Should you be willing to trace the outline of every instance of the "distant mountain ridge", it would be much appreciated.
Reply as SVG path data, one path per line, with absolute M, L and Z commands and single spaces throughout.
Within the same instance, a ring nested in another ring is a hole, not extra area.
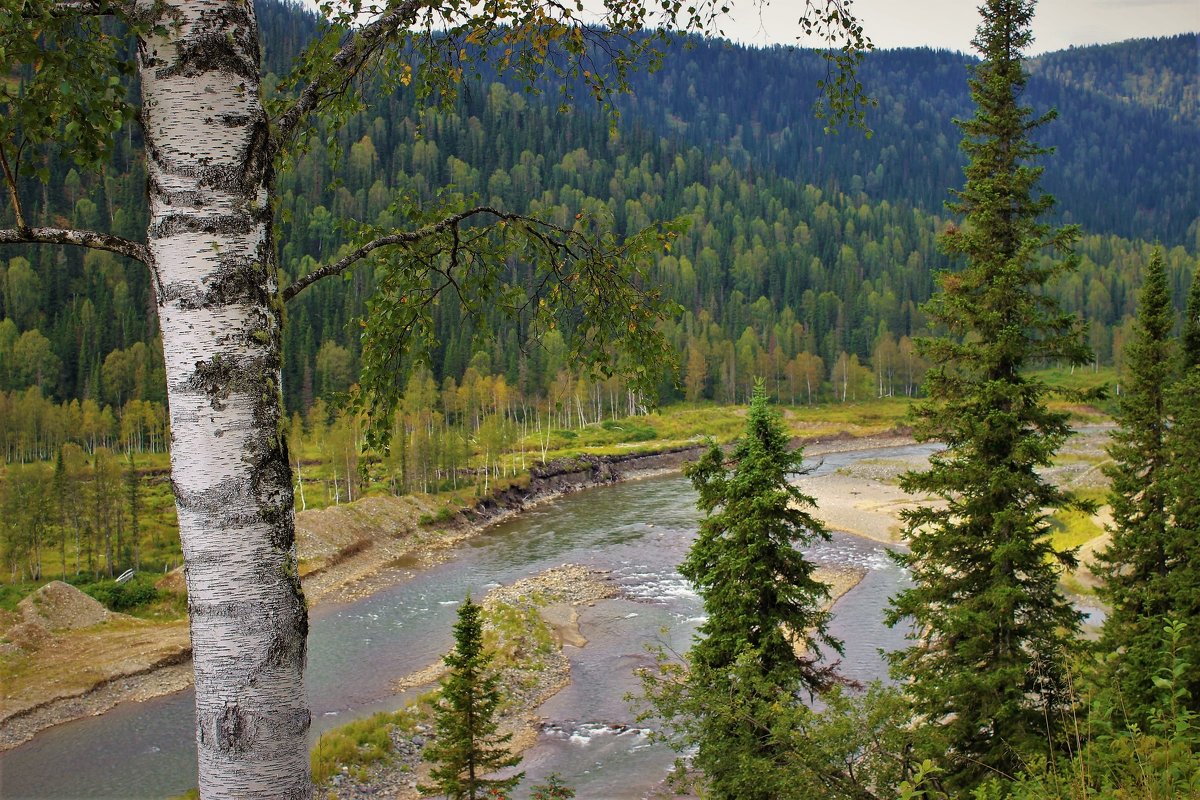
M 367 108 L 339 131 L 340 161 L 319 145 L 280 175 L 277 235 L 285 281 L 335 258 L 345 241 L 344 220 L 386 227 L 406 224 L 386 209 L 398 194 L 429 204 L 446 185 L 493 205 L 566 223 L 582 210 L 610 219 L 616 234 L 631 233 L 655 221 L 685 216 L 692 225 L 651 267 L 651 279 L 685 310 L 662 325 L 686 370 L 662 377 L 662 400 L 683 397 L 675 379 L 692 379 L 689 395 L 733 401 L 755 374 L 782 376 L 806 356 L 824 381 L 836 364 L 880 363 L 926 328 L 920 308 L 933 291 L 935 272 L 952 266 L 935 245 L 948 220 L 941 204 L 962 181 L 955 115 L 967 115 L 966 55 L 925 49 L 873 53 L 862 68 L 862 81 L 879 99 L 870 140 L 856 130 L 826 136 L 810 111 L 825 64 L 819 57 L 782 48 L 753 49 L 699 39 L 670 49 L 661 72 L 634 77 L 635 95 L 619 99 L 622 115 L 615 133 L 589 99 L 560 114 L 557 94 L 528 94 L 490 74 L 465 81 L 460 99 L 446 110 L 419 105 L 411 90 L 369 94 Z M 1100 364 L 1119 359 L 1144 265 L 1155 242 L 1166 243 L 1169 280 L 1180 303 L 1193 278 L 1200 241 L 1196 196 L 1196 126 L 1104 92 L 1105 81 L 1075 87 L 1109 58 L 1126 45 L 1113 45 L 1100 52 L 1067 51 L 1053 68 L 1070 82 L 1035 74 L 1027 98 L 1039 111 L 1056 104 L 1062 113 L 1038 138 L 1059 151 L 1046 160 L 1045 187 L 1057 195 L 1062 219 L 1084 223 L 1080 270 L 1048 290 L 1091 323 L 1091 340 Z M 141 265 L 95 250 L 5 246 L 0 252 L 0 404 L 32 393 L 63 402 L 90 399 L 121 415 L 131 402 L 163 404 L 162 367 L 147 273 Z M 374 271 L 366 265 L 344 281 L 321 281 L 289 305 L 283 369 L 287 409 L 303 411 L 315 400 L 342 392 L 357 376 L 360 317 L 374 285 Z M 30 217 L 142 240 L 146 232 L 145 171 L 136 126 L 115 138 L 106 176 L 78 172 L 68 159 L 54 159 L 47 187 L 30 187 L 24 198 Z M 521 349 L 527 330 L 497 318 L 467 319 L 454 301 L 437 305 L 431 368 L 437 382 L 463 381 L 468 373 L 501 375 L 525 397 L 545 397 L 564 364 L 552 347 Z M 258 1 L 268 87 L 320 29 L 313 12 L 269 0 Z M 1156 46 L 1174 76 L 1182 73 L 1187 42 L 1179 38 Z M 1155 86 L 1130 65 L 1127 76 L 1106 74 L 1112 86 Z M 1184 92 L 1174 77 L 1144 95 L 1148 104 Z M 513 283 L 529 280 L 525 265 L 513 264 Z
M 1125 102 L 1134 107 L 1165 114 L 1173 121 L 1200 126 L 1200 33 L 1189 33 L 1176 36 L 1129 40 L 1117 43 L 1072 48 L 1043 55 L 1028 61 L 1031 73 L 1055 82 Z
M 630 120 L 706 148 L 724 150 L 739 167 L 776 170 L 783 177 L 850 192 L 865 191 L 873 200 L 906 201 L 937 213 L 951 188 L 961 186 L 960 132 L 951 120 L 971 114 L 966 78 L 972 56 L 928 48 L 879 51 L 867 55 L 858 77 L 879 105 L 867 114 L 874 135 L 869 141 L 853 130 L 830 138 L 812 113 L 817 81 L 825 76 L 825 64 L 815 55 L 781 47 L 757 49 L 694 37 L 668 54 L 660 72 L 635 77 L 634 95 L 620 101 Z M 1200 205 L 1198 160 L 1200 127 L 1197 123 L 1196 36 L 1190 35 L 1060 51 L 1029 61 L 1031 76 L 1023 99 L 1039 113 L 1056 108 L 1060 117 L 1034 134 L 1035 142 L 1057 149 L 1043 180 L 1043 189 L 1056 196 L 1062 220 L 1080 223 L 1088 230 L 1173 243 L 1195 242 Z

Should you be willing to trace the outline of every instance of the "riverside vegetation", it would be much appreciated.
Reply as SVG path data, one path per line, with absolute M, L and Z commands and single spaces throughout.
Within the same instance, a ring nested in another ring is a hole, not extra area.
M 794 307 L 750 304 L 748 294 L 736 289 L 732 315 L 711 326 L 701 309 L 683 325 L 656 332 L 686 356 L 682 394 L 692 400 L 716 396 L 729 400 L 744 397 L 759 366 L 775 389 L 811 399 L 827 378 L 832 395 L 844 403 L 862 394 L 912 394 L 919 374 L 933 364 L 928 380 L 930 400 L 918 414 L 920 435 L 944 437 L 950 450 L 929 472 L 907 477 L 907 485 L 940 494 L 950 507 L 922 509 L 910 515 L 913 552 L 903 558 L 914 571 L 917 586 L 897 599 L 893 616 L 926 622 L 914 648 L 896 656 L 897 674 L 907 679 L 904 692 L 868 692 L 860 707 L 890 733 L 883 751 L 888 768 L 901 770 L 897 791 L 907 797 L 970 791 L 978 797 L 1114 794 L 1186 795 L 1197 790 L 1193 693 L 1194 591 L 1196 484 L 1185 466 L 1196 451 L 1195 424 L 1196 330 L 1200 302 L 1189 302 L 1178 369 L 1161 378 L 1170 388 L 1160 400 L 1143 403 L 1148 382 L 1145 354 L 1155 346 L 1131 347 L 1126 365 L 1133 375 L 1118 414 L 1130 435 L 1114 449 L 1113 509 L 1130 508 L 1148 498 L 1154 501 L 1148 509 L 1120 515 L 1107 558 L 1114 621 L 1105 634 L 1117 653 L 1078 683 L 1076 620 L 1057 587 L 1058 564 L 1070 567 L 1073 556 L 1046 544 L 1052 526 L 1044 508 L 1088 507 L 1037 478 L 1034 467 L 1047 467 L 1067 433 L 1064 415 L 1048 408 L 1044 383 L 1022 368 L 1031 363 L 1058 362 L 1080 367 L 1116 356 L 1126 342 L 1163 341 L 1161 292 L 1146 295 L 1138 320 L 1123 330 L 1092 326 L 1093 356 L 1070 314 L 1060 314 L 1058 288 L 1047 294 L 1041 284 L 1062 270 L 1053 257 L 1037 254 L 1044 244 L 1062 250 L 1071 238 L 1035 220 L 1050 204 L 1029 193 L 1040 172 L 1023 162 L 1041 152 L 1027 140 L 1029 111 L 1015 102 L 1025 81 L 1020 50 L 1028 35 L 1029 3 L 994 0 L 985 5 L 979 43 L 984 58 L 971 87 L 980 112 L 967 124 L 968 182 L 953 210 L 966 216 L 962 229 L 950 225 L 941 240 L 947 252 L 967 255 L 968 269 L 941 279 L 942 294 L 922 319 L 911 300 L 864 302 L 865 313 L 852 315 L 863 330 L 844 325 L 844 300 L 806 291 L 795 304 L 805 311 L 803 324 Z M 648 387 L 588 381 L 561 366 L 570 351 L 551 333 L 546 350 L 560 358 L 524 368 L 540 375 L 540 381 L 523 380 L 521 358 L 500 368 L 501 354 L 520 351 L 467 347 L 460 337 L 430 335 L 438 343 L 442 383 L 433 379 L 435 371 L 405 370 L 418 420 L 372 430 L 399 445 L 402 485 L 458 489 L 459 478 L 470 474 L 472 489 L 484 493 L 517 471 L 511 447 L 491 446 L 504 440 L 506 419 L 522 424 L 520 443 L 535 434 L 543 458 L 548 453 L 555 421 L 577 416 L 580 426 L 616 415 L 616 409 L 640 410 Z M 40 276 L 28 264 L 8 263 L 5 306 L 27 322 L 3 327 L 6 361 L 18 389 L 4 398 L 22 426 L 6 428 L 6 453 L 18 460 L 59 455 L 74 433 L 61 420 L 100 420 L 88 428 L 86 446 L 94 458 L 120 435 L 129 450 L 160 447 L 166 433 L 147 394 L 155 361 L 152 347 L 116 358 L 110 370 L 75 370 L 74 385 L 107 386 L 123 410 L 119 435 L 115 414 L 95 404 L 52 403 L 45 396 L 57 371 L 61 387 L 64 362 L 36 328 Z M 131 549 L 120 512 L 97 513 L 95 538 L 75 548 L 74 567 L 111 571 L 129 551 L 140 559 L 138 469 L 130 467 L 128 519 L 133 532 Z M 22 490 L 13 508 L 33 508 L 36 517 L 5 540 L 14 544 L 9 570 L 41 577 L 44 532 L 52 529 L 50 505 L 33 502 L 27 486 L 49 482 L 19 465 L 6 485 Z M 851 785 L 830 779 L 829 765 L 805 760 L 786 743 L 772 742 L 771 757 L 830 781 L 821 789 L 862 796 L 891 787 L 881 776 Z M 352 444 L 331 457 L 333 502 L 355 498 L 359 436 L 352 432 L 357 419 L 344 416 Z M 323 391 L 346 385 L 356 355 L 334 344 L 314 360 L 325 376 Z M 716 758 L 699 778 L 719 795 L 737 796 L 725 787 L 748 785 L 737 759 Z M 774 720 L 750 720 L 774 735 L 804 729 L 795 700 L 768 709 Z M 1177 249 L 1145 261 L 1152 282 L 1169 262 L 1174 285 L 1183 286 L 1191 266 L 1188 254 Z M 1013 678 L 991 686 L 1006 695 L 996 707 L 972 699 L 990 690 L 976 679 L 979 656 Z M 482 445 L 482 466 L 464 467 L 469 458 L 452 435 L 434 437 L 451 430 L 451 416 Z M 703 262 L 703 253 L 679 226 L 663 229 L 663 250 L 690 248 L 689 267 Z M 1118 579 L 1147 552 L 1157 555 L 1159 577 L 1124 585 Z M 1171 455 L 1164 470 L 1135 463 L 1159 442 L 1142 434 L 1148 429 L 1164 429 L 1162 445 Z M 124 373 L 136 374 L 141 363 L 141 407 L 123 401 Z M 915 345 L 913 336 L 927 323 L 941 323 L 954 337 Z M 738 679 L 747 688 L 786 697 L 797 688 L 779 690 L 750 672 Z M 506 385 L 518 385 L 525 400 L 519 415 L 501 400 Z M 663 276 L 688 274 L 673 254 L 654 263 Z M 747 325 L 736 346 L 722 325 L 737 327 L 746 317 L 760 316 L 758 327 Z M 976 633 L 980 619 L 997 626 L 999 643 L 981 641 Z M 762 292 L 753 259 L 742 259 L 740 275 Z M 460 399 L 467 384 L 466 402 L 434 411 L 433 395 Z M 1086 302 L 1104 308 L 1104 287 L 1093 280 Z M 18 233 L 29 230 L 22 219 L 20 198 L 14 183 L 12 198 Z M 651 440 L 655 431 L 631 422 L 630 439 Z M 460 319 L 438 309 L 435 326 L 454 328 Z M 311 409 L 303 387 L 312 381 L 301 372 L 298 411 Z M 853 274 L 856 254 L 842 250 L 835 260 Z M 492 415 L 476 391 L 490 377 Z M 60 569 L 68 569 L 65 526 L 61 521 Z M 846 719 L 855 716 L 834 692 L 828 700 Z M 1164 607 L 1181 603 L 1186 620 L 1166 618 Z M 1140 476 L 1152 491 L 1129 490 L 1129 475 Z M 1033 720 L 1040 709 L 1051 730 L 1034 732 Z M 1129 684 L 1140 681 L 1152 684 L 1135 700 Z M 361 146 L 358 160 L 371 165 L 370 148 Z M 819 195 L 805 212 L 819 218 Z M 364 377 L 380 365 L 363 358 Z M 402 412 L 409 399 L 407 391 L 394 399 Z M 99 469 L 91 492 L 102 497 Z M 892 745 L 901 740 L 903 757 L 897 762 Z M 502 328 L 495 341 L 508 343 L 509 330 Z M 1096 687 L 1094 694 L 1076 692 L 1076 685 Z M 627 216 L 639 209 L 626 203 L 621 212 Z M 988 778 L 981 766 L 1005 775 Z M 942 224 L 930 217 L 925 232 Z M 1001 489 L 974 495 L 979 486 Z M 43 192 L 42 215 L 51 207 Z M 1146 408 L 1157 409 L 1157 420 L 1146 415 Z M 1034 657 L 1046 659 L 1034 670 Z M 508 452 L 509 464 L 496 456 Z

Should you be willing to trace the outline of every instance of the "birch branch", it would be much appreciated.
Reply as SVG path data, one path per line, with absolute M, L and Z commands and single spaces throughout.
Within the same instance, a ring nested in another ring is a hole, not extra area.
M 490 206 L 478 206 L 449 216 L 437 222 L 413 231 L 398 232 L 377 238 L 361 245 L 340 259 L 323 266 L 298 279 L 283 291 L 283 300 L 290 300 L 310 285 L 324 278 L 343 273 L 375 250 L 389 246 L 407 246 L 441 233 L 452 232 L 455 237 L 454 252 L 459 248 L 458 232 L 460 224 L 476 216 L 488 215 L 502 222 L 522 222 L 550 233 L 544 234 L 536 230 L 529 230 L 530 234 L 550 244 L 552 234 L 572 235 L 571 231 L 548 222 L 524 215 L 503 212 Z
M 419 10 L 428 3 L 421 0 L 403 0 L 392 9 L 370 23 L 356 30 L 346 38 L 339 51 L 331 58 L 327 67 L 301 91 L 294 104 L 278 116 L 273 127 L 271 151 L 277 154 L 294 135 L 297 129 L 307 116 L 319 110 L 324 100 L 342 95 L 372 57 L 388 42 L 395 31 L 406 30 L 417 21 Z
M 27 227 L 16 229 L 0 229 L 0 244 L 28 243 L 33 244 L 65 244 L 113 252 L 137 260 L 150 268 L 153 264 L 153 257 L 148 247 L 144 244 L 108 234 L 92 231 L 42 227 Z

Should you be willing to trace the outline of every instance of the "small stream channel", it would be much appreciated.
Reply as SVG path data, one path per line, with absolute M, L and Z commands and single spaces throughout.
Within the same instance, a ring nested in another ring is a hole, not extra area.
M 694 494 L 686 480 L 676 474 L 579 492 L 536 508 L 461 544 L 446 562 L 426 569 L 413 565 L 406 579 L 361 601 L 319 608 L 313 615 L 309 641 L 308 685 L 314 720 L 313 734 L 377 710 L 397 708 L 404 701 L 389 689 L 394 678 L 433 663 L 450 647 L 456 605 L 468 591 L 480 598 L 489 588 L 569 562 L 611 570 L 626 596 L 581 609 L 581 631 L 590 643 L 584 648 L 566 647 L 572 662 L 572 683 L 539 710 L 547 721 L 541 740 L 525 754 L 526 787 L 555 771 L 576 789 L 579 800 L 639 798 L 663 779 L 674 757 L 666 748 L 648 745 L 623 697 L 638 688 L 633 669 L 649 663 L 646 644 L 662 643 L 684 651 L 701 616 L 700 600 L 675 570 L 695 535 L 699 519 Z M 100 716 L 58 726 L 0 756 L 0 793 L 6 798 L 160 798 L 184 792 L 196 783 L 190 690 L 140 703 L 128 703 Z M 831 632 L 846 643 L 842 672 L 860 681 L 882 677 L 886 671 L 878 651 L 903 646 L 903 632 L 882 625 L 882 611 L 904 578 L 880 544 L 837 533 L 832 541 L 811 547 L 810 555 L 817 563 L 868 569 L 867 577 L 836 604 Z M 825 455 L 817 469 L 819 475 L 859 459 L 927 454 L 929 445 Z

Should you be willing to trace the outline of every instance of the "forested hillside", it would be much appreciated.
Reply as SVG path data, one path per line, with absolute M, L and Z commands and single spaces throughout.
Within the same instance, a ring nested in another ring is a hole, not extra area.
M 1126 103 L 1135 108 L 1151 110 L 1172 120 L 1192 126 L 1200 125 L 1200 86 L 1196 80 L 1195 54 L 1199 43 L 1197 33 L 1173 37 L 1155 38 L 1076 48 L 1044 55 L 1028 62 L 1030 71 L 1048 81 L 1084 90 Z
M 949 223 L 940 209 L 949 187 L 960 184 L 959 137 L 950 120 L 966 110 L 965 56 L 923 49 L 872 54 L 860 74 L 880 104 L 871 114 L 872 139 L 853 131 L 825 137 L 810 108 L 824 62 L 783 48 L 758 50 L 696 40 L 669 53 L 662 72 L 639 77 L 615 130 L 596 110 L 558 111 L 556 97 L 523 93 L 486 76 L 470 83 L 452 108 L 420 108 L 409 89 L 379 100 L 340 133 L 341 160 L 317 147 L 279 182 L 283 224 L 277 232 L 284 271 L 292 279 L 331 259 L 348 238 L 343 222 L 386 225 L 411 206 L 438 203 L 442 185 L 498 207 L 567 222 L 582 210 L 610 217 L 616 231 L 631 233 L 657 220 L 685 218 L 690 227 L 653 266 L 654 279 L 683 309 L 665 328 L 679 355 L 680 372 L 662 376 L 659 400 L 745 399 L 757 374 L 787 401 L 913 393 L 923 368 L 911 344 L 925 326 L 919 308 L 932 292 L 934 271 L 948 265 L 933 240 Z M 1137 286 L 1154 241 L 1174 245 L 1166 255 L 1168 277 L 1180 304 L 1194 273 L 1197 238 L 1196 126 L 1184 115 L 1155 108 L 1173 104 L 1188 67 L 1188 37 L 1155 42 L 1155 66 L 1166 78 L 1151 81 L 1139 41 L 1045 56 L 1028 92 L 1034 106 L 1058 105 L 1064 118 L 1047 127 L 1046 144 L 1060 146 L 1046 188 L 1057 193 L 1064 219 L 1085 223 L 1081 270 L 1053 289 L 1067 308 L 1088 318 L 1098 363 L 1119 359 Z M 164 391 L 149 279 L 141 266 L 100 251 L 5 247 L 0 252 L 0 408 L 7 459 L 47 456 L 67 430 L 85 430 L 90 442 L 162 446 Z M 557 336 L 524 348 L 525 332 L 496 318 L 470 321 L 446 298 L 437 307 L 437 346 L 419 383 L 454 394 L 503 377 L 504 391 L 525 401 L 579 390 Z M 331 399 L 351 386 L 357 373 L 358 325 L 375 277 L 365 266 L 341 283 L 318 283 L 288 305 L 284 383 L 288 410 L 305 412 L 317 398 Z M 116 180 L 53 165 L 46 189 L 24 200 L 32 216 L 137 238 L 145 228 L 144 184 L 137 130 L 131 126 L 110 155 Z M 278 76 L 317 27 L 313 17 L 288 6 L 260 2 L 268 73 Z M 513 263 L 512 281 L 526 280 L 525 266 Z M 461 405 L 444 413 L 480 417 Z
M 828 137 L 811 111 L 826 66 L 818 57 L 784 48 L 752 49 L 697 39 L 671 51 L 659 73 L 638 78 L 634 95 L 623 102 L 631 118 L 661 134 L 676 134 L 713 152 L 725 154 L 741 169 L 766 170 L 830 191 L 865 192 L 871 201 L 907 202 L 938 214 L 950 188 L 961 184 L 960 133 L 952 122 L 970 114 L 965 68 L 976 59 L 963 54 L 925 49 L 879 51 L 866 58 L 858 76 L 879 102 L 866 116 L 876 135 L 868 140 L 854 134 Z M 1200 198 L 1195 154 L 1200 138 L 1195 118 L 1195 35 L 1062 51 L 1033 61 L 1024 100 L 1037 110 L 1056 108 L 1060 118 L 1040 132 L 1040 144 L 1055 148 L 1054 168 L 1045 174 L 1044 189 L 1057 197 L 1062 221 L 1082 224 L 1086 230 L 1195 246 Z

